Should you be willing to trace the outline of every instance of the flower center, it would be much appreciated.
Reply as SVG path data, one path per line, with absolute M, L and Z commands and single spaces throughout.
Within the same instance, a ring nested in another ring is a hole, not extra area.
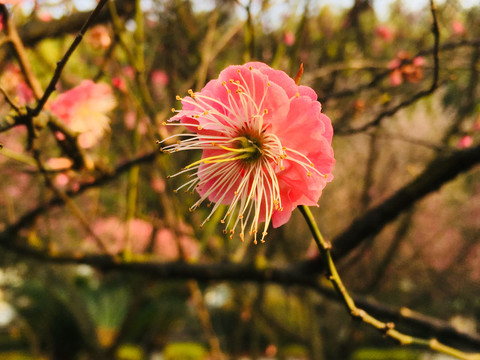
M 264 155 L 264 151 L 262 149 L 262 139 L 248 134 L 238 137 L 237 144 L 239 149 L 240 149 L 244 152 L 246 156 L 242 159 L 245 163 L 249 164 L 253 163 L 257 161 Z

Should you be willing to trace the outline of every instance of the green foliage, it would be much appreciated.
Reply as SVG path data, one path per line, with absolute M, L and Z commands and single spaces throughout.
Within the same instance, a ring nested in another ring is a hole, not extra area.
M 129 344 L 124 344 L 118 349 L 117 354 L 117 360 L 144 360 L 145 356 L 142 350 L 142 349 L 135 345 Z
M 183 342 L 179 343 L 171 343 L 166 346 L 163 353 L 165 360 L 205 360 L 207 355 L 207 351 L 201 344 L 190 342 Z
M 423 358 L 422 352 L 406 348 L 390 348 L 386 349 L 374 348 L 363 348 L 354 352 L 350 360 L 419 360 Z

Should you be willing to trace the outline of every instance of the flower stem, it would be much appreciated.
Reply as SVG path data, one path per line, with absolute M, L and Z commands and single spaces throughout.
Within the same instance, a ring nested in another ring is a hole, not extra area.
M 331 253 L 332 244 L 326 241 L 323 237 L 308 206 L 302 205 L 299 208 L 305 219 L 327 267 L 327 278 L 332 284 L 352 317 L 361 321 L 379 330 L 382 334 L 395 340 L 401 345 L 417 345 L 464 360 L 480 360 L 480 354 L 468 354 L 456 349 L 443 344 L 434 338 L 428 339 L 417 338 L 407 335 L 395 330 L 395 324 L 391 322 L 386 323 L 377 319 L 356 306 L 355 302 L 348 292 L 342 281 L 334 263 Z

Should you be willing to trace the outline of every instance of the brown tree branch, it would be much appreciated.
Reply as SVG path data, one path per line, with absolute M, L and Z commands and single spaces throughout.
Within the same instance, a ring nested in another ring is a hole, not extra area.
M 387 109 L 379 114 L 372 120 L 361 126 L 355 128 L 343 129 L 339 130 L 342 134 L 347 135 L 363 132 L 376 126 L 380 125 L 383 119 L 394 115 L 400 110 L 409 106 L 421 99 L 433 93 L 437 89 L 439 80 L 439 49 L 440 35 L 436 12 L 436 8 L 433 1 L 431 1 L 432 28 L 432 32 L 434 39 L 433 54 L 433 59 L 434 67 L 433 71 L 432 82 L 429 88 L 420 91 L 405 100 L 402 101 L 391 108 Z
M 332 252 L 335 259 L 341 258 L 348 254 L 358 246 L 368 237 L 376 235 L 389 223 L 396 219 L 400 214 L 409 209 L 417 202 L 429 194 L 437 190 L 460 174 L 467 171 L 476 165 L 480 164 L 480 145 L 475 147 L 456 151 L 448 155 L 443 155 L 436 158 L 424 169 L 424 171 L 413 180 L 404 186 L 382 203 L 371 209 L 353 221 L 350 226 L 332 240 L 333 246 Z M 319 272 L 322 269 L 320 257 L 300 264 L 300 267 L 307 271 Z
M 104 272 L 116 271 L 141 274 L 149 278 L 157 280 L 178 280 L 193 279 L 201 281 L 229 281 L 244 282 L 273 283 L 290 286 L 300 286 L 312 289 L 333 301 L 340 301 L 331 287 L 323 285 L 315 274 L 300 272 L 290 268 L 259 268 L 252 264 L 224 263 L 202 264 L 193 264 L 178 262 L 159 263 L 150 261 L 134 262 L 122 262 L 115 258 L 104 255 L 88 255 L 80 257 L 73 255 L 57 255 L 53 256 L 41 250 L 19 245 L 11 241 L 6 233 L 0 233 L 0 246 L 9 251 L 47 263 L 60 265 L 83 264 L 92 266 Z M 355 303 L 367 311 L 378 317 L 396 321 L 397 323 L 421 330 L 447 343 L 452 342 L 461 343 L 463 347 L 480 349 L 480 334 L 469 334 L 457 330 L 447 322 L 433 317 L 427 316 L 406 308 L 394 308 L 362 297 L 354 296 Z
M 41 98 L 34 109 L 29 109 L 29 115 L 33 117 L 37 116 L 43 108 L 47 101 L 50 96 L 53 92 L 64 68 L 70 57 L 82 40 L 84 35 L 107 1 L 108 0 L 100 0 L 97 5 L 83 25 L 79 32 L 70 46 L 62 58 L 57 63 L 57 65 L 51 80 Z
M 59 37 L 72 33 L 77 33 L 88 19 L 92 11 L 88 11 L 86 12 L 77 12 L 57 20 L 53 20 L 46 22 L 36 19 L 29 21 L 25 25 L 18 29 L 19 35 L 26 47 L 33 47 L 39 42 L 45 39 Z M 115 0 L 116 7 L 120 16 L 125 16 L 130 17 L 134 15 L 134 0 Z M 111 18 L 108 9 L 102 9 L 96 17 L 91 21 L 91 25 L 108 22 Z

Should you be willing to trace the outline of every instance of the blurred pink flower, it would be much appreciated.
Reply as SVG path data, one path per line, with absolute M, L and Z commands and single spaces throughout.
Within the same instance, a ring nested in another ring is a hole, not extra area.
M 123 73 L 128 79 L 133 80 L 135 77 L 135 69 L 131 66 L 128 65 L 123 67 Z
M 125 115 L 124 121 L 125 123 L 125 127 L 129 130 L 134 130 L 136 127 L 140 134 L 145 134 L 147 130 L 147 127 L 145 119 L 140 119 L 137 124 L 137 116 L 136 112 L 132 111 L 128 111 Z
M 160 255 L 163 260 L 176 260 L 180 258 L 180 246 L 184 261 L 186 260 L 198 258 L 200 251 L 200 247 L 197 241 L 191 236 L 187 234 L 192 230 L 187 224 L 180 223 L 177 230 L 179 230 L 179 236 L 177 240 L 175 237 L 175 233 L 171 229 L 163 228 L 158 230 L 155 237 L 154 246 L 153 250 L 155 254 Z
M 46 11 L 42 11 L 38 14 L 38 18 L 42 21 L 45 22 L 49 22 L 53 19 L 52 14 Z
M 393 33 L 391 29 L 388 26 L 384 25 L 378 25 L 375 29 L 374 31 L 375 35 L 384 40 L 387 42 L 389 42 L 393 40 Z
M 163 193 L 165 190 L 166 185 L 164 179 L 160 177 L 156 176 L 152 178 L 151 183 L 152 188 L 155 192 L 159 193 Z
M 104 25 L 95 25 L 90 31 L 87 39 L 90 44 L 94 47 L 100 49 L 105 49 L 109 47 L 111 43 L 111 38 L 108 30 L 106 26 Z
M 25 105 L 30 102 L 34 101 L 33 93 L 32 91 L 25 81 L 22 73 L 19 66 L 12 64 L 8 64 L 4 69 L 1 75 L 1 81 L 2 85 L 7 92 L 14 95 L 15 99 L 19 105 Z
M 116 76 L 112 78 L 112 85 L 116 88 L 120 90 L 122 92 L 127 92 L 127 85 L 125 79 L 122 77 Z
M 393 86 L 397 86 L 401 84 L 405 81 L 413 83 L 419 82 L 423 77 L 423 73 L 422 68 L 425 63 L 425 59 L 423 57 L 419 56 L 412 59 L 410 55 L 407 52 L 401 51 L 397 55 L 397 57 L 389 62 L 388 66 L 391 71 L 389 76 L 390 84 Z
M 263 242 L 270 223 L 277 227 L 287 222 L 293 210 L 299 205 L 316 206 L 323 189 L 333 178 L 331 173 L 335 161 L 331 144 L 333 131 L 330 119 L 323 114 L 315 92 L 310 87 L 298 86 L 285 72 L 276 70 L 260 62 L 253 62 L 240 66 L 230 66 L 221 72 L 218 79 L 212 80 L 198 93 L 189 90 L 189 96 L 182 99 L 183 110 L 168 121 L 181 121 L 170 125 L 184 125 L 194 134 L 184 134 L 183 140 L 162 149 L 171 153 L 179 150 L 202 149 L 202 159 L 191 164 L 174 176 L 191 172 L 188 181 L 178 189 L 185 188 L 189 191 L 196 190 L 201 198 L 191 207 L 192 211 L 207 199 L 215 203 L 205 223 L 222 203 L 228 205 L 228 209 L 221 222 L 225 224 L 225 234 L 229 231 L 232 237 L 238 227 L 242 239 L 246 229 L 252 235 L 256 244 L 260 221 L 265 223 L 259 239 Z
M 472 136 L 468 135 L 465 135 L 467 136 L 464 136 L 458 141 L 457 146 L 458 149 L 468 148 L 469 147 L 473 144 L 473 140 Z
M 46 164 L 49 169 L 54 170 L 65 170 L 70 168 L 73 164 L 72 160 L 68 158 L 64 157 L 59 157 L 55 158 L 51 158 L 46 161 Z
M 104 83 L 96 84 L 90 80 L 84 80 L 80 85 L 58 96 L 55 100 L 50 103 L 50 111 L 62 120 L 74 131 L 80 134 L 78 139 L 80 146 L 87 148 L 94 146 L 109 129 L 110 120 L 106 114 L 116 106 L 116 100 L 113 95 L 111 87 Z
M 114 216 L 96 220 L 92 226 L 92 230 L 100 239 L 105 246 L 108 252 L 113 255 L 117 254 L 124 250 L 126 246 L 127 226 L 129 227 L 129 231 L 132 242 L 132 252 L 136 254 L 143 253 L 146 249 L 150 240 L 153 229 L 153 226 L 149 223 L 140 219 L 131 219 L 127 224 Z M 86 242 L 93 245 L 95 242 L 93 238 L 87 237 Z
M 54 179 L 55 185 L 59 187 L 64 187 L 70 182 L 70 178 L 67 174 L 63 173 L 61 173 L 54 177 Z
M 0 4 L 13 5 L 20 4 L 24 1 L 22 0 L 0 0 Z
M 459 35 L 463 35 L 465 31 L 465 27 L 463 23 L 460 20 L 456 19 L 452 21 L 451 26 L 454 33 L 454 34 Z
M 169 80 L 168 74 L 163 70 L 153 70 L 151 74 L 151 76 L 152 84 L 156 87 L 164 87 L 168 84 Z
M 473 131 L 480 131 L 480 115 L 479 117 L 473 125 L 472 128 Z
M 295 37 L 294 33 L 290 31 L 286 31 L 284 34 L 283 40 L 286 45 L 291 46 L 295 43 Z
M 131 240 L 132 246 L 132 252 L 135 254 L 141 254 L 146 252 L 152 239 L 153 228 L 152 224 L 144 220 L 136 218 L 130 220 L 126 223 L 117 217 L 112 216 L 106 218 L 98 219 L 93 223 L 92 228 L 93 232 L 99 237 L 109 254 L 115 255 L 125 250 L 127 243 L 127 229 Z M 175 233 L 171 229 L 163 228 L 157 230 L 153 243 L 153 253 L 159 256 L 164 260 L 177 260 L 180 256 L 179 246 L 181 247 L 183 256 L 186 260 L 198 257 L 200 249 L 198 242 L 193 238 L 187 234 L 189 228 L 185 225 L 180 224 L 178 229 L 181 233 L 177 241 Z M 89 235 L 86 240 L 87 246 L 93 246 L 98 250 L 95 240 Z

